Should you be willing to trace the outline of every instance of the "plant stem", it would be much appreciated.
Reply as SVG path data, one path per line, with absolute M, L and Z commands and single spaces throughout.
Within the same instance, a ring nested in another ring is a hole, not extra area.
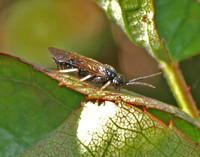
M 198 110 L 195 102 L 190 92 L 190 88 L 186 83 L 182 73 L 180 69 L 179 68 L 179 64 L 175 63 L 171 63 L 171 65 L 168 65 L 170 64 L 164 62 L 160 62 L 162 70 L 163 70 L 166 76 L 166 78 L 172 91 L 175 98 L 181 109 L 186 113 L 195 119 L 200 122 L 200 119 L 198 114 Z

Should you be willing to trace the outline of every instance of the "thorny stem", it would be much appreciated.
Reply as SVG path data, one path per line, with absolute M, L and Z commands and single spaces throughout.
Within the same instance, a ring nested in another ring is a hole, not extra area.
M 195 101 L 194 101 L 189 89 L 185 81 L 182 73 L 180 69 L 179 70 L 179 65 L 176 63 L 171 63 L 171 65 L 168 64 L 164 62 L 160 62 L 162 70 L 163 70 L 166 76 L 166 78 L 170 87 L 177 102 L 182 110 L 189 115 L 195 119 L 200 122 L 200 118 L 199 117 L 198 112 Z

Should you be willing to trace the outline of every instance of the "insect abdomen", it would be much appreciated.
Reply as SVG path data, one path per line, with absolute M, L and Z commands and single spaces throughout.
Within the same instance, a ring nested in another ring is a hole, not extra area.
M 62 70 L 66 69 L 70 69 L 74 68 L 72 65 L 66 62 L 60 62 L 54 58 L 54 60 L 56 64 L 58 69 Z

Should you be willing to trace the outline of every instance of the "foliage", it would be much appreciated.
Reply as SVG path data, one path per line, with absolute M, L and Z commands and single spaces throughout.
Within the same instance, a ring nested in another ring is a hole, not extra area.
M 198 25 L 200 21 L 198 14 L 200 10 L 199 4 L 195 1 L 183 1 L 177 0 L 172 3 L 169 1 L 154 1 L 147 0 L 143 1 L 119 0 L 96 0 L 99 5 L 104 9 L 108 17 L 120 26 L 128 36 L 131 41 L 146 48 L 151 55 L 157 60 L 165 74 L 177 100 L 182 108 L 188 115 L 181 110 L 173 106 L 129 91 L 123 90 L 119 92 L 114 91 L 110 88 L 99 93 L 99 88 L 85 82 L 79 82 L 74 86 L 73 84 L 79 80 L 71 75 L 58 73 L 54 70 L 32 64 L 19 58 L 2 53 L 0 55 L 0 152 L 0 156 L 14 156 L 18 154 L 22 156 L 134 156 L 200 156 L 200 148 L 198 144 L 200 141 L 200 127 L 199 118 L 196 112 L 195 103 L 191 104 L 189 92 L 184 93 L 186 85 L 184 79 L 178 66 L 178 62 L 199 52 L 198 44 L 200 37 L 195 35 L 200 31 Z M 183 8 L 189 8 L 180 13 L 176 11 L 181 6 Z M 154 19 L 154 8 L 155 10 L 155 22 Z M 89 100 L 85 100 L 86 95 Z M 188 30 L 188 26 L 192 31 Z

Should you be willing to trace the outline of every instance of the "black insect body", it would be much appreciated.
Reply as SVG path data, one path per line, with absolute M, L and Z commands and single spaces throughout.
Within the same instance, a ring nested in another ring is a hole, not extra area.
M 49 50 L 52 55 L 55 62 L 59 71 L 59 72 L 64 73 L 76 72 L 79 76 L 80 77 L 80 81 L 89 81 L 97 85 L 101 85 L 101 91 L 110 85 L 114 86 L 115 89 L 120 90 L 121 87 L 134 84 L 144 85 L 146 86 L 153 87 L 155 87 L 150 84 L 145 83 L 141 82 L 137 82 L 137 81 L 152 77 L 161 73 L 158 73 L 151 75 L 134 79 L 129 81 L 130 82 L 125 82 L 123 77 L 121 74 L 117 73 L 115 69 L 111 66 L 106 64 L 103 64 L 97 61 L 90 58 L 85 57 L 76 53 L 66 51 L 55 48 L 50 47 Z

